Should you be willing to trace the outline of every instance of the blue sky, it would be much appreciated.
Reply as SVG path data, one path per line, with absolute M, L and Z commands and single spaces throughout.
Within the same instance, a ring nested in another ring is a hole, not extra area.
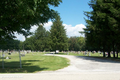
M 59 12 L 61 17 L 61 21 L 62 20 L 64 24 L 66 24 L 74 26 L 78 24 L 84 24 L 85 25 L 86 24 L 84 19 L 85 15 L 84 16 L 84 11 L 90 11 L 91 9 L 88 4 L 88 2 L 91 0 L 63 0 L 63 2 L 58 6 L 60 7 L 54 7 L 56 8 L 53 7 L 51 8 Z
M 83 28 L 85 28 L 86 23 L 84 19 L 85 15 L 84 16 L 84 11 L 89 11 L 93 10 L 89 7 L 88 2 L 91 0 L 62 0 L 62 3 L 57 7 L 49 7 L 57 11 L 59 12 L 57 13 L 60 13 L 61 20 L 63 21 L 63 25 L 65 26 L 67 36 L 70 37 L 75 36 L 80 37 L 78 36 L 83 36 L 85 35 L 81 35 L 79 32 L 79 31 L 83 31 Z M 52 23 L 51 21 L 48 21 L 48 23 L 45 23 L 44 26 L 46 29 L 46 30 L 50 30 Z M 18 40 L 24 41 L 25 39 L 26 38 L 22 35 L 20 35 L 16 34 Z M 29 31 L 34 32 L 37 28 L 37 26 L 32 26 L 31 30 Z

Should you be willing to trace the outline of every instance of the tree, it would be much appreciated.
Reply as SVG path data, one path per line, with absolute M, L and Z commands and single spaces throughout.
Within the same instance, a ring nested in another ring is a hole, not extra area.
M 59 15 L 58 14 L 55 18 L 55 20 L 53 20 L 53 25 L 51 26 L 50 35 L 51 33 L 50 37 L 52 41 L 51 48 L 52 46 L 52 50 L 56 51 L 54 50 L 60 50 L 60 51 L 64 50 L 68 50 L 68 41 L 66 33 L 66 29 L 65 31 L 63 24 L 62 26 L 62 22 L 61 19 Z
M 1 43 L 4 43 L 1 41 L 5 41 L 5 39 L 10 38 L 8 39 L 15 38 L 14 32 L 16 32 L 20 34 L 23 34 L 25 36 L 29 35 L 29 31 L 32 25 L 35 25 L 40 23 L 44 23 L 48 21 L 49 19 L 53 19 L 54 17 L 57 13 L 52 9 L 50 9 L 50 5 L 51 6 L 57 7 L 62 1 L 63 0 L 1 0 L 0 5 L 0 39 Z
M 79 37 L 73 36 L 75 37 L 70 37 L 68 40 L 69 46 L 69 50 L 76 51 L 84 51 L 86 49 L 85 44 L 85 38 L 83 37 Z
M 86 18 L 87 26 L 86 30 L 85 28 L 86 38 L 87 42 L 86 43 L 93 46 L 93 47 L 100 48 L 102 51 L 103 49 L 104 55 L 103 55 L 105 58 L 105 51 L 109 52 L 108 53 L 108 57 L 111 57 L 110 52 L 112 50 L 113 50 L 113 54 L 115 58 L 114 51 L 115 53 L 115 48 L 118 52 L 118 46 L 116 46 L 120 43 L 118 41 L 120 36 L 119 35 L 120 31 L 118 30 L 120 30 L 119 25 L 120 27 L 119 23 L 120 17 L 119 19 L 120 14 L 119 16 L 120 10 L 120 1 L 118 0 L 110 0 L 112 1 L 104 0 L 91 0 L 89 4 L 93 9 L 93 11 L 89 12 L 85 12 L 85 14 L 88 18 L 88 21 Z
M 0 45 L 0 49 L 6 50 L 10 49 L 8 50 L 19 50 L 19 46 L 20 42 L 19 40 L 9 39 L 11 40 L 8 39 L 7 38 L 5 43 Z
M 75 51 L 79 51 L 80 49 L 80 45 L 79 45 L 77 37 L 70 37 L 68 42 L 69 44 L 69 50 Z
M 78 44 L 80 45 L 79 49 L 80 51 L 84 51 L 86 49 L 85 42 L 85 37 L 77 37 Z
M 47 31 L 46 30 L 43 26 L 44 25 L 39 25 L 38 29 L 36 30 L 34 35 L 36 40 L 35 41 L 36 49 L 39 50 L 43 51 L 46 50 L 50 50 L 51 49 L 50 42 L 51 42 L 50 37 L 50 33 Z
M 30 50 L 42 51 L 47 50 L 51 50 L 51 45 L 50 47 L 51 40 L 50 39 L 50 35 L 49 31 L 45 31 L 47 30 L 43 27 L 42 23 L 41 25 L 38 25 L 38 27 L 36 31 L 35 30 L 35 34 L 34 32 L 33 35 L 31 37 L 26 39 L 23 44 L 25 49 Z
M 31 38 L 26 38 L 26 40 L 21 44 L 22 48 L 22 50 L 36 50 L 35 41 L 36 43 L 34 36 L 29 37 Z

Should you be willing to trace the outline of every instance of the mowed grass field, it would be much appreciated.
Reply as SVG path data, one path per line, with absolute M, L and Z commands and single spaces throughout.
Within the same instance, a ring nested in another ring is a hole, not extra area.
M 18 53 L 13 53 L 10 55 L 7 54 L 9 53 L 5 53 L 5 58 L 7 57 L 7 56 L 11 58 L 11 59 L 4 59 L 4 69 L 2 67 L 2 60 L 3 60 L 1 57 L 0 60 L 0 73 L 32 73 L 42 71 L 51 71 L 60 69 L 68 66 L 70 64 L 66 64 L 69 63 L 69 60 L 65 58 L 61 57 L 53 56 L 45 56 L 44 53 L 37 52 L 35 53 L 27 53 L 25 56 L 21 57 L 22 64 L 22 68 L 20 68 L 20 64 L 19 55 Z M 1 52 L 0 55 L 2 56 Z

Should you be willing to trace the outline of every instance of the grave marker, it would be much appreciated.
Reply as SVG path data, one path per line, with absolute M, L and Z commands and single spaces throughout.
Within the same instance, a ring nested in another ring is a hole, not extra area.
M 91 51 L 89 51 L 89 56 L 91 56 Z
M 6 59 L 9 59 L 9 57 L 6 57 Z

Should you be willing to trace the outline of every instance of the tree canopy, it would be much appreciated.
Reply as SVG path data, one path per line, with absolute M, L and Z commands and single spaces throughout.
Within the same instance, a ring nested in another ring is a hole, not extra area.
M 91 46 L 95 48 L 98 48 L 103 51 L 103 52 L 107 51 L 108 53 L 108 57 L 111 57 L 110 52 L 111 51 L 113 50 L 113 52 L 118 51 L 119 46 L 120 42 L 119 44 L 120 37 L 119 32 L 120 34 L 120 26 L 119 28 L 120 24 L 119 21 L 120 17 L 119 12 L 120 14 L 120 1 L 118 0 L 91 0 L 89 3 L 90 7 L 92 7 L 93 11 L 89 12 L 85 12 L 85 14 L 88 18 L 87 20 L 86 18 L 86 23 L 87 23 L 86 27 L 88 28 L 84 29 L 86 34 L 86 40 L 87 40 L 86 42 L 88 46 Z M 105 57 L 105 53 L 104 53 L 104 57 Z M 114 56 L 115 58 L 115 55 Z
M 50 33 L 50 37 L 52 41 L 51 48 L 52 46 L 52 50 L 55 50 L 53 51 L 58 50 L 63 51 L 61 50 L 65 51 L 63 50 L 68 50 L 68 41 L 66 33 L 66 30 L 63 28 L 65 28 L 62 24 L 62 23 L 61 19 L 59 15 L 57 15 L 53 21 L 53 25 L 51 26 Z
M 19 40 L 9 39 L 11 40 L 7 39 L 6 38 L 6 42 L 4 44 L 0 45 L 0 49 L 5 50 L 9 50 L 7 49 L 12 50 L 19 50 L 19 46 L 20 42 Z
M 57 12 L 52 9 L 50 9 L 50 5 L 51 6 L 57 7 L 62 1 L 63 0 L 1 0 L 0 5 L 0 41 L 4 41 L 7 38 L 15 38 L 14 32 L 16 32 L 20 34 L 23 34 L 25 36 L 29 35 L 30 33 L 29 31 L 32 25 L 36 25 L 40 23 L 44 23 L 48 21 L 49 19 L 53 19 L 54 17 L 57 13 Z
M 72 51 L 84 51 L 86 49 L 85 44 L 85 38 L 84 37 L 80 37 L 72 36 L 74 37 L 70 37 L 68 40 L 69 46 L 69 50 Z
M 37 29 L 30 38 L 28 38 L 24 41 L 22 45 L 24 45 L 24 48 L 27 50 L 34 50 L 38 51 L 51 50 L 50 42 L 51 44 L 50 36 L 50 32 L 49 31 L 45 31 L 47 30 L 43 27 L 42 23 L 41 25 L 39 25 Z

